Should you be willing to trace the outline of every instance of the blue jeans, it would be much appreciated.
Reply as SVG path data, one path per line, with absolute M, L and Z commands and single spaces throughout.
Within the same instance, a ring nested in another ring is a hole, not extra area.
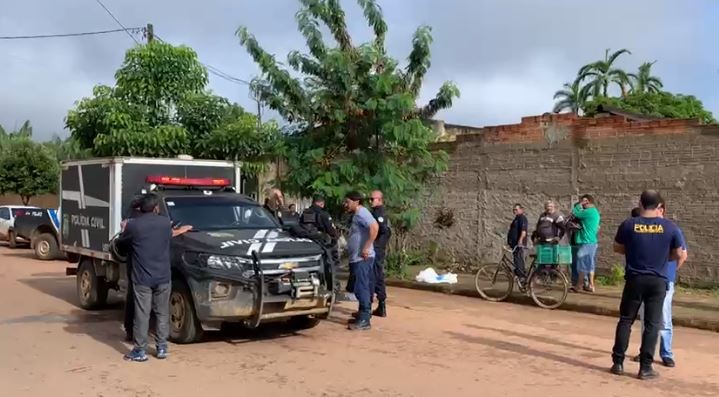
M 571 285 L 576 286 L 578 282 L 579 272 L 581 271 L 581 267 L 579 264 L 579 257 L 584 252 L 580 252 L 580 249 L 586 245 L 584 244 L 580 245 L 571 245 L 572 252 L 571 275 Z M 585 273 L 583 283 L 585 286 L 588 285 L 589 279 L 588 275 L 589 274 Z M 596 256 L 596 249 L 598 245 L 594 244 L 594 255 L 593 262 Z
M 350 263 L 350 269 L 354 276 L 354 282 L 353 291 L 359 302 L 359 307 L 357 321 L 369 321 L 371 317 L 371 299 L 373 292 L 373 278 L 375 257 L 371 257 L 369 258 L 358 262 Z
M 659 332 L 660 338 L 659 349 L 660 357 L 664 359 L 668 358 L 673 360 L 672 343 L 673 328 L 672 319 L 672 304 L 674 292 L 674 282 L 669 282 L 665 298 L 663 302 L 661 327 Z M 644 317 L 644 305 L 642 304 L 639 313 L 639 318 L 643 320 Z M 643 321 L 642 322 L 642 333 L 644 329 Z

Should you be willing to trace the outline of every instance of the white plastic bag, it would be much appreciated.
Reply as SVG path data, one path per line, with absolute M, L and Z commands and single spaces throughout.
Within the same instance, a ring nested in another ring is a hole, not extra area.
M 435 284 L 439 283 L 456 284 L 457 282 L 457 275 L 450 272 L 445 274 L 439 275 L 433 268 L 429 267 L 420 272 L 415 278 L 417 282 L 421 282 Z

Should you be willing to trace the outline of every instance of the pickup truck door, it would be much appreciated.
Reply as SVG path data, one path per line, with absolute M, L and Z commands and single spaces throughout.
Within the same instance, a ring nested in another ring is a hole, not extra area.
M 10 226 L 11 226 L 11 215 L 9 207 L 0 207 L 0 237 L 7 238 Z

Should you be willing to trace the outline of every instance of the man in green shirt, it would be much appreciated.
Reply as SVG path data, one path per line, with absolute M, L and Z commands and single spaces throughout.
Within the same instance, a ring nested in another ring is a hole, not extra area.
M 588 286 L 583 288 L 587 292 L 595 292 L 594 281 L 596 254 L 598 243 L 598 235 L 601 217 L 599 212 L 594 203 L 594 199 L 590 194 L 586 194 L 581 197 L 580 202 L 575 205 L 573 209 L 573 214 L 581 223 L 582 227 L 575 235 L 575 256 L 577 279 L 572 275 L 574 285 L 571 289 L 575 292 L 582 288 L 585 276 L 588 275 Z

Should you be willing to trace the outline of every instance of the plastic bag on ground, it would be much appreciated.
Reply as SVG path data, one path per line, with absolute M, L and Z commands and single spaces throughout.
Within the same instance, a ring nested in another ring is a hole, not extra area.
M 435 284 L 442 283 L 453 284 L 457 284 L 457 275 L 450 272 L 442 275 L 436 273 L 435 269 L 429 267 L 419 272 L 419 273 L 415 278 L 417 282 L 421 282 Z

